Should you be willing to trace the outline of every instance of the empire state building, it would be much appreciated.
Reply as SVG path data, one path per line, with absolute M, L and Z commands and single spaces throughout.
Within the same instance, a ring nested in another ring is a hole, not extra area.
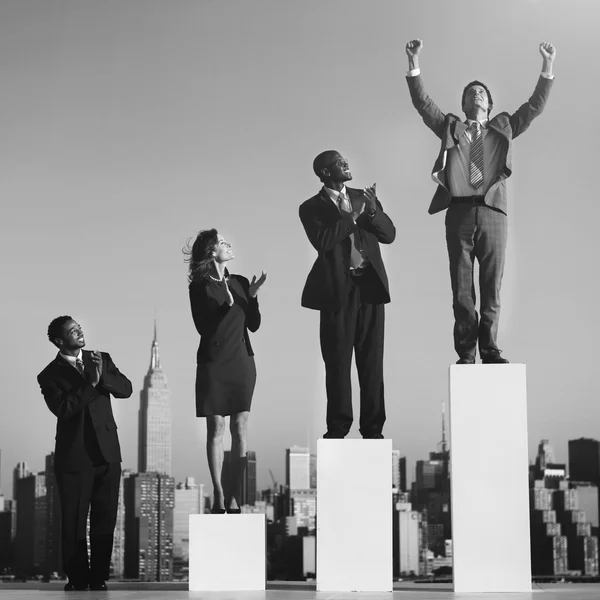
M 142 473 L 147 472 L 157 472 L 171 476 L 171 415 L 170 394 L 166 376 L 160 365 L 159 350 L 156 332 L 156 321 L 154 327 L 154 338 L 152 343 L 150 367 L 144 379 L 144 386 L 140 393 L 139 426 L 138 471 Z

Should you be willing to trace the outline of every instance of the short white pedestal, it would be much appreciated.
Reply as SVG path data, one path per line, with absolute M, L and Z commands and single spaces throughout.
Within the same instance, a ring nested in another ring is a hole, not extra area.
M 317 591 L 392 592 L 392 440 L 354 440 L 318 439 L 317 444 Z
M 190 539 L 189 544 L 189 591 L 262 591 L 266 589 L 266 520 L 264 514 L 217 515 L 207 514 L 189 516 Z
M 451 365 L 450 370 L 450 453 L 454 591 L 458 593 L 471 592 L 531 592 L 531 568 L 529 512 L 526 378 L 525 364 L 489 365 L 472 365 Z

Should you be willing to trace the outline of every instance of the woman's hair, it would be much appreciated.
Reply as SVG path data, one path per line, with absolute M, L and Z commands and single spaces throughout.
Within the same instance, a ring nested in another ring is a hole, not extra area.
M 210 270 L 214 268 L 213 253 L 214 246 L 218 243 L 218 234 L 215 228 L 207 230 L 203 230 L 199 232 L 195 240 L 191 243 L 191 237 L 187 240 L 186 245 L 183 249 L 183 253 L 188 257 L 184 261 L 189 263 L 189 268 L 188 279 L 190 283 L 208 277 Z

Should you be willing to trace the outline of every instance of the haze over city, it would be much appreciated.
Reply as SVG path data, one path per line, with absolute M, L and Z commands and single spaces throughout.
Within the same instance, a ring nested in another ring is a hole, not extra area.
M 546 110 L 514 144 L 514 174 L 509 180 L 509 249 L 503 287 L 500 345 L 509 361 L 527 363 L 530 457 L 542 438 L 551 438 L 558 462 L 566 462 L 567 439 L 600 436 L 600 410 L 596 372 L 598 221 L 600 217 L 594 174 L 600 125 L 596 117 L 599 8 L 594 0 L 508 0 L 497 4 L 375 1 L 281 2 L 142 1 L 6 0 L 0 5 L 0 71 L 3 75 L 0 195 L 4 206 L 0 237 L 4 345 L 0 351 L 4 393 L 0 428 L 1 492 L 11 494 L 11 470 L 19 460 L 40 471 L 54 444 L 55 419 L 43 401 L 35 377 L 56 354 L 45 333 L 53 317 L 70 313 L 84 328 L 88 349 L 106 350 L 135 386 L 131 399 L 113 401 L 126 468 L 136 469 L 139 395 L 148 366 L 156 316 L 161 362 L 170 384 L 173 417 L 173 474 L 177 482 L 190 475 L 210 488 L 205 453 L 205 422 L 195 418 L 194 385 L 197 335 L 191 319 L 182 245 L 200 229 L 214 227 L 233 244 L 236 257 L 229 270 L 250 277 L 265 269 L 269 278 L 258 295 L 264 324 L 252 338 L 258 374 L 249 427 L 249 448 L 257 453 L 259 488 L 271 485 L 268 469 L 283 483 L 285 448 L 295 444 L 316 448 L 316 439 L 325 432 L 325 385 L 318 339 L 318 313 L 300 307 L 300 293 L 315 256 L 298 219 L 298 205 L 320 188 L 310 166 L 316 153 L 334 147 L 350 160 L 356 188 L 377 182 L 378 197 L 398 229 L 397 241 L 383 249 L 392 294 L 386 317 L 385 374 L 387 421 L 384 432 L 412 465 L 433 450 L 441 437 L 441 403 L 447 399 L 448 365 L 454 362 L 451 299 L 443 216 L 426 214 L 435 187 L 429 174 L 440 145 L 412 107 L 407 88 L 405 42 L 416 37 L 425 41 L 420 63 L 427 91 L 444 111 L 459 114 L 461 88 L 476 77 L 487 84 L 494 98 L 494 112 L 513 111 L 531 95 L 541 69 L 538 43 L 550 40 L 556 47 L 555 82 Z M 478 13 L 488 25 L 474 30 L 467 23 Z

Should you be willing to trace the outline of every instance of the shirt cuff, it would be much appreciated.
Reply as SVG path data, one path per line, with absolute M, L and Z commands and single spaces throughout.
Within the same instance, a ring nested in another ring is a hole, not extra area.
M 420 68 L 416 68 L 416 69 L 409 70 L 407 73 L 407 77 L 412 77 L 420 75 Z
M 542 78 L 543 77 L 550 80 L 554 79 L 554 75 L 552 74 L 550 74 L 543 72 L 541 74 Z

